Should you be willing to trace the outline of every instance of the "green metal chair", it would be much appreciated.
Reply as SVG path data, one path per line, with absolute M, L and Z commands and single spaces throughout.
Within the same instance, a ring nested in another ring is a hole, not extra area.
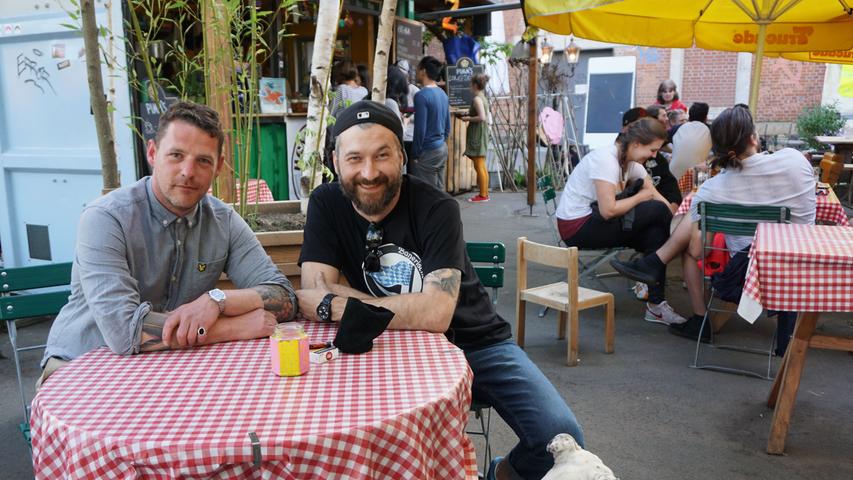
M 51 287 L 66 286 L 70 284 L 72 262 L 0 269 L 0 319 L 5 320 L 8 330 L 15 363 L 17 378 L 25 421 L 19 425 L 24 437 L 29 441 L 29 421 L 30 407 L 23 387 L 20 352 L 40 349 L 44 348 L 45 344 L 24 346 L 18 346 L 16 321 L 27 318 L 56 315 L 67 302 L 70 294 L 70 288 L 45 290 Z
M 505 245 L 501 242 L 466 242 L 466 247 L 469 258 L 474 265 L 474 269 L 484 287 L 492 288 L 492 303 L 497 305 L 499 289 L 504 286 L 504 267 L 502 266 L 506 259 L 506 250 Z
M 715 343 L 713 329 L 709 324 L 711 312 L 733 313 L 732 311 L 714 307 L 715 291 L 710 286 L 710 277 L 703 275 L 703 283 L 706 289 L 710 289 L 710 297 L 697 342 L 693 365 L 690 367 L 744 375 L 772 380 L 771 371 L 775 339 L 775 333 L 768 350 L 757 348 L 719 344 Z M 749 206 L 726 204 L 717 204 L 702 202 L 697 205 L 700 216 L 700 229 L 702 238 L 703 258 L 715 250 L 723 250 L 728 254 L 728 249 L 714 248 L 709 239 L 709 234 L 720 233 L 729 235 L 754 236 L 758 223 L 790 223 L 791 212 L 788 207 Z M 767 368 L 765 373 L 708 363 L 701 363 L 702 333 L 705 328 L 709 328 L 711 333 L 711 347 L 718 349 L 730 350 L 767 355 Z
M 481 282 L 486 288 L 492 288 L 492 304 L 497 304 L 499 289 L 504 286 L 504 269 L 503 264 L 506 260 L 506 248 L 502 242 L 467 242 L 466 247 L 468 255 Z M 491 459 L 490 428 L 491 406 L 485 403 L 473 401 L 470 410 L 480 422 L 480 430 L 467 431 L 468 434 L 480 435 L 484 437 L 485 443 L 483 472 L 487 471 Z

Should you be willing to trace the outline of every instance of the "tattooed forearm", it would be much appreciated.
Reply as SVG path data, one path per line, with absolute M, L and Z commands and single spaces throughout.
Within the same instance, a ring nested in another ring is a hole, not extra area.
M 427 275 L 424 280 L 426 284 L 431 284 L 438 287 L 442 291 L 451 295 L 451 296 L 455 296 L 459 289 L 461 278 L 461 274 L 460 270 L 447 268 L 445 269 L 440 269 L 432 272 Z
M 283 287 L 276 285 L 259 285 L 252 288 L 258 292 L 262 299 L 264 306 L 263 308 L 271 313 L 275 316 L 276 321 L 280 323 L 291 319 L 294 313 L 294 307 L 291 295 Z
M 169 348 L 163 342 L 162 335 L 164 326 L 167 316 L 156 312 L 150 312 L 143 320 L 143 322 L 140 339 L 140 352 L 164 350 Z

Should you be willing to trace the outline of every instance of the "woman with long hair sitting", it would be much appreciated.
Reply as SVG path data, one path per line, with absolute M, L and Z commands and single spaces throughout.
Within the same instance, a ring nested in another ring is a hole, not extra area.
M 815 180 L 811 165 L 801 153 L 791 148 L 786 148 L 771 154 L 760 153 L 760 142 L 750 113 L 747 108 L 736 106 L 720 113 L 710 127 L 710 132 L 714 157 L 711 166 L 723 170 L 719 174 L 704 182 L 694 196 L 691 205 L 690 220 L 682 220 L 666 243 L 654 252 L 642 258 L 628 262 L 612 261 L 612 266 L 626 277 L 643 282 L 651 282 L 657 279 L 670 261 L 681 255 L 685 280 L 694 314 L 687 322 L 669 327 L 671 333 L 697 340 L 701 330 L 703 341 L 709 339 L 709 328 L 700 329 L 706 310 L 704 285 L 697 261 L 702 255 L 702 241 L 698 225 L 700 218 L 698 207 L 701 202 L 762 206 L 784 206 L 790 209 L 792 223 L 813 224 L 815 220 Z M 777 352 L 783 354 L 792 329 L 794 316 L 786 314 L 780 317 Z M 725 236 L 726 246 L 732 256 L 738 252 L 745 254 L 752 241 L 752 236 Z
M 655 157 L 667 135 L 665 128 L 656 119 L 645 117 L 625 126 L 613 145 L 594 150 L 582 159 L 569 177 L 556 213 L 561 236 L 567 245 L 591 249 L 630 247 L 645 254 L 652 253 L 667 241 L 672 215 L 668 202 L 655 188 L 643 165 L 649 159 Z M 644 320 L 667 325 L 682 323 L 686 320 L 674 312 L 664 298 L 665 268 L 656 272 L 654 282 L 649 282 L 649 296 Z

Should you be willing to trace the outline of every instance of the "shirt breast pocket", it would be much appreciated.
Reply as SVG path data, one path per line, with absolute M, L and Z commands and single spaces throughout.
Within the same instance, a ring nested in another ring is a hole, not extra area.
M 199 290 L 206 291 L 214 288 L 224 269 L 227 260 L 227 256 L 221 258 L 212 260 L 206 260 L 199 258 L 197 262 L 188 266 L 192 269 L 189 276 L 194 289 L 192 290 Z

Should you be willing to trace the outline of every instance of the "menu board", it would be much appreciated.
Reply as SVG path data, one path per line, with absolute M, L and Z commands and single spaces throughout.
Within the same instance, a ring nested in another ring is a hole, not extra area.
M 159 107 L 154 99 L 153 92 L 149 92 L 149 81 L 144 79 L 142 88 L 139 94 L 139 130 L 143 137 L 143 144 L 146 145 L 148 141 L 155 138 L 159 123 L 161 113 L 166 111 L 170 106 L 179 100 L 174 97 L 167 97 L 165 91 L 160 85 L 156 85 L 158 96 L 160 100 Z
M 475 65 L 471 58 L 463 57 L 457 61 L 456 66 L 447 66 L 446 84 L 449 101 L 451 107 L 470 107 L 473 97 L 470 84 L 472 76 L 479 73 L 484 73 L 484 65 Z
M 395 60 L 398 61 L 402 59 L 406 59 L 411 67 L 409 73 L 409 79 L 410 83 L 415 83 L 415 70 L 423 55 L 423 35 L 424 27 L 422 23 L 398 17 L 395 22 Z

